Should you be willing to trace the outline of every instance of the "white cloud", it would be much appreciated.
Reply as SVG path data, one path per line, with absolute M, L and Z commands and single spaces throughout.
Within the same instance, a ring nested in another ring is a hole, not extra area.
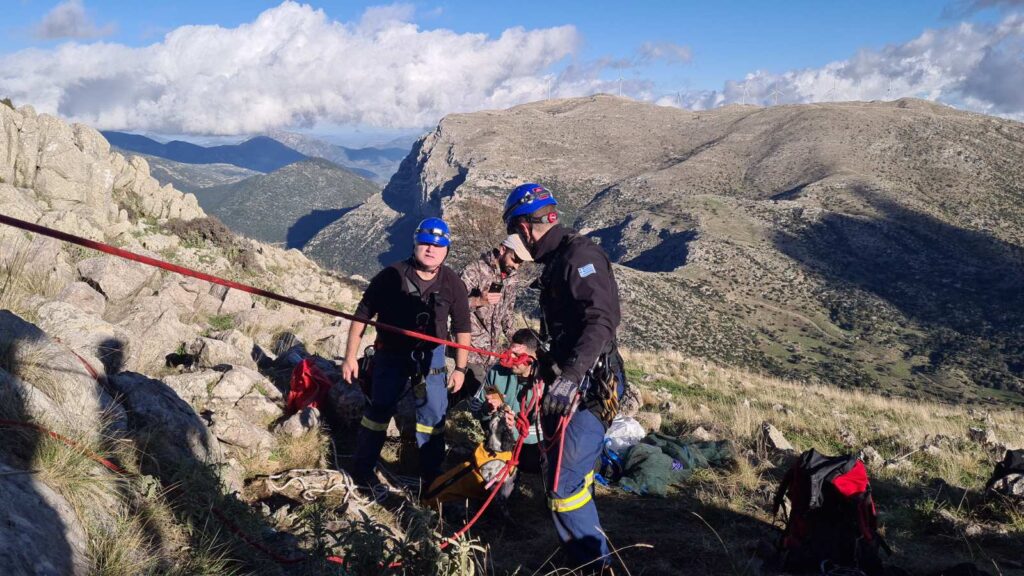
M 140 48 L 111 43 L 65 44 L 50 50 L 27 49 L 0 58 L 0 93 L 50 112 L 106 129 L 127 129 L 171 133 L 230 134 L 255 133 L 273 128 L 330 124 L 360 124 L 385 127 L 419 127 L 433 124 L 446 113 L 504 107 L 544 97 L 550 82 L 549 67 L 575 52 L 581 38 L 572 26 L 533 30 L 510 28 L 497 37 L 440 30 L 422 30 L 410 22 L 413 8 L 402 4 L 368 9 L 358 23 L 331 21 L 322 11 L 290 1 L 260 14 L 255 21 L 232 28 L 213 26 L 185 26 L 168 33 L 161 42 Z
M 687 92 L 675 97 L 663 97 L 657 103 L 697 109 L 705 109 L 731 103 L 772 104 L 777 98 L 779 103 L 891 99 L 908 96 L 930 99 L 966 109 L 1024 119 L 1024 15 L 1011 14 L 995 25 L 962 23 L 945 29 L 927 31 L 905 44 L 891 45 L 879 50 L 862 50 L 849 59 L 830 63 L 820 68 L 796 70 L 778 74 L 756 71 L 737 81 L 729 81 L 719 90 Z
M 669 42 L 644 42 L 638 51 L 638 58 L 640 62 L 649 62 L 660 60 L 670 63 L 681 64 L 689 63 L 692 59 L 692 50 L 688 47 Z
M 82 0 L 67 0 L 58 4 L 45 15 L 34 31 L 35 37 L 43 39 L 88 39 L 101 37 L 112 34 L 115 28 L 113 24 L 108 24 L 101 27 L 96 25 L 89 16 L 86 11 Z

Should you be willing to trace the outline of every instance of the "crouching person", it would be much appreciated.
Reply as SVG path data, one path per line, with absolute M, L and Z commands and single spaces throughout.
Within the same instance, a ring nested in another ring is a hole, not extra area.
M 524 472 L 540 473 L 540 458 L 539 441 L 542 437 L 536 414 L 525 414 L 533 401 L 534 372 L 539 341 L 530 329 L 521 329 L 512 334 L 510 351 L 517 356 L 525 355 L 533 361 L 507 368 L 497 364 L 489 370 L 482 386 L 470 403 L 472 413 L 481 423 L 487 435 L 486 447 L 493 452 L 501 452 L 511 450 L 520 437 L 516 424 L 517 418 L 529 422 L 529 432 L 523 441 L 518 468 Z M 505 495 L 511 493 L 511 480 Z
M 373 487 L 378 483 L 374 470 L 385 440 L 387 428 L 401 398 L 406 394 L 414 395 L 416 410 L 416 439 L 420 454 L 420 475 L 423 486 L 428 486 L 440 474 L 445 452 L 444 428 L 448 402 L 448 390 L 458 391 L 463 385 L 468 359 L 466 350 L 458 349 L 453 373 L 446 377 L 444 346 L 382 329 L 378 331 L 373 366 L 371 397 L 362 418 L 352 472 L 357 484 Z M 381 323 L 441 338 L 454 334 L 458 343 L 468 345 L 471 337 L 467 290 L 455 272 L 443 264 L 450 250 L 450 235 L 448 225 L 438 217 L 421 221 L 414 235 L 413 255 L 408 259 L 388 266 L 372 279 L 355 313 L 360 321 L 351 322 L 342 372 L 343 379 L 352 384 L 359 377 L 358 352 L 367 322 L 375 317 Z

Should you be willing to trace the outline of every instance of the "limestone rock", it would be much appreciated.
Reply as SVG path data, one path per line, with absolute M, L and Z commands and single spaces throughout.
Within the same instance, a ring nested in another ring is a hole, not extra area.
M 195 411 L 166 384 L 137 373 L 125 372 L 110 378 L 111 385 L 120 393 L 129 415 L 129 427 L 131 435 L 142 449 L 143 453 L 160 473 L 166 475 L 176 469 L 187 469 L 199 464 L 215 464 L 224 460 L 219 444 Z
M 193 406 L 204 403 L 209 397 L 211 390 L 224 375 L 220 372 L 209 370 L 173 375 L 164 377 L 162 381 L 173 390 L 186 402 Z
M 248 394 L 258 385 L 268 388 L 274 388 L 268 381 L 254 369 L 243 366 L 235 366 L 224 374 L 222 378 L 214 385 L 211 392 L 214 399 L 233 404 Z
M 869 466 L 878 466 L 884 463 L 884 459 L 877 450 L 870 446 L 866 446 L 862 451 L 862 461 Z
M 711 441 L 716 440 L 717 437 L 712 433 L 707 430 L 703 427 L 698 427 L 688 434 L 688 436 L 696 441 Z
M 780 431 L 768 422 L 762 423 L 762 436 L 768 448 L 778 452 L 796 452 L 793 446 Z
M 78 263 L 78 271 L 81 277 L 104 294 L 111 300 L 122 300 L 140 291 L 153 277 L 157 273 L 154 268 L 111 255 L 105 255 L 87 259 Z
M 86 534 L 71 504 L 32 474 L 11 466 L 0 459 L 0 570 L 2 574 L 34 574 L 86 576 L 89 572 Z
M 662 424 L 662 417 L 660 413 L 654 412 L 648 412 L 642 411 L 637 413 L 635 419 L 643 428 L 648 433 L 652 433 L 659 432 Z
M 17 188 L 10 184 L 10 180 L 4 179 L 0 184 L 0 209 L 4 215 L 30 222 L 37 222 L 43 213 L 35 200 Z
M 254 424 L 248 420 L 237 411 L 230 410 L 214 413 L 211 417 L 210 431 L 222 442 L 242 448 L 257 450 L 265 453 L 275 447 L 277 442 L 273 435 L 268 431 Z
M 100 363 L 106 373 L 114 373 L 124 368 L 129 339 L 127 333 L 95 315 L 62 301 L 52 301 L 38 309 L 39 326 L 50 335 L 58 339 L 71 350 L 87 359 L 95 359 L 93 366 L 98 370 Z
M 229 314 L 234 314 L 242 311 L 251 309 L 253 306 L 253 301 L 252 296 L 245 292 L 237 290 L 227 290 L 222 300 L 217 313 L 222 315 Z
M 973 428 L 969 428 L 968 435 L 971 440 L 978 443 L 988 446 L 993 446 L 999 443 L 992 428 Z
M 84 312 L 100 317 L 103 315 L 106 305 L 106 300 L 103 295 L 84 282 L 76 281 L 66 286 L 56 298 L 60 301 L 66 303 Z
M 198 335 L 198 330 L 193 326 L 183 324 L 179 319 L 180 309 L 176 308 L 173 302 L 160 297 L 148 296 L 135 299 L 124 313 L 124 318 L 116 324 L 130 334 L 128 359 L 126 365 L 129 370 L 148 372 L 163 366 L 167 355 L 176 352 L 184 343 L 193 341 Z
M 256 364 L 248 354 L 244 354 L 229 343 L 210 338 L 200 337 L 193 341 L 188 348 L 190 354 L 195 355 L 198 366 L 205 368 L 211 368 L 223 366 L 244 367 L 256 370 Z
M 101 415 L 108 400 L 94 377 L 88 371 L 85 364 L 73 355 L 68 347 L 54 341 L 39 328 L 7 310 L 0 310 L 0 341 L 6 349 L 5 362 L 9 369 L 0 380 L 0 392 L 6 399 L 1 402 L 3 408 L 16 412 L 15 417 L 30 417 L 58 432 L 69 436 L 97 441 L 103 431 Z M 17 398 L 21 406 L 14 406 L 12 398 Z
M 277 431 L 293 437 L 299 437 L 320 426 L 320 413 L 316 408 L 310 407 L 306 407 L 293 415 L 276 427 Z

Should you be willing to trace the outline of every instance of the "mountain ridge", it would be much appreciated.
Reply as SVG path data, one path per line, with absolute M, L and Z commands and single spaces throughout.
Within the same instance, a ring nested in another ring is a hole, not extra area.
M 324 227 L 364 201 L 378 190 L 376 185 L 351 171 L 322 158 L 307 158 L 266 174 L 259 174 L 233 183 L 200 189 L 194 192 L 200 204 L 205 210 L 219 218 L 235 232 L 263 241 L 283 245 L 288 248 L 301 248 Z
M 623 342 L 636 349 L 685 349 L 694 355 L 796 379 L 809 379 L 913 395 L 1022 401 L 1024 393 L 1024 220 L 1024 124 L 909 99 L 887 102 L 728 107 L 697 112 L 602 95 L 525 104 L 508 110 L 449 115 L 416 145 L 383 192 L 324 229 L 306 249 L 320 264 L 363 276 L 407 251 L 407 237 L 419 217 L 440 214 L 455 223 L 452 265 L 460 266 L 501 237 L 500 206 L 508 190 L 524 181 L 536 181 L 554 190 L 564 221 L 599 242 L 614 259 L 624 302 Z M 339 244 L 355 247 L 356 258 L 326 249 Z
M 267 136 L 256 136 L 238 144 L 206 147 L 178 140 L 161 143 L 144 136 L 116 131 L 103 131 L 102 133 L 112 145 L 125 150 L 164 158 L 184 163 L 197 164 L 225 163 L 261 172 L 271 172 L 294 162 L 307 158 L 305 155 Z

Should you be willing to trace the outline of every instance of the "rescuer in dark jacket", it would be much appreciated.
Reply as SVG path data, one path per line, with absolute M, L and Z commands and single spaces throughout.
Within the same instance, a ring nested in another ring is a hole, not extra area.
M 617 411 L 617 401 L 625 384 L 621 359 L 616 348 L 615 337 L 620 318 L 619 294 L 609 259 L 602 249 L 588 238 L 577 234 L 558 223 L 557 202 L 551 193 L 540 185 L 530 183 L 518 187 L 507 197 L 503 215 L 509 233 L 518 233 L 536 261 L 544 266 L 540 281 L 540 305 L 542 313 L 542 335 L 550 348 L 541 358 L 542 376 L 546 385 L 542 408 L 543 433 L 547 445 L 545 464 L 549 503 L 557 530 L 575 567 L 585 565 L 587 571 L 600 571 L 609 564 L 607 541 L 602 531 L 593 497 L 594 465 L 600 455 L 606 428 Z

